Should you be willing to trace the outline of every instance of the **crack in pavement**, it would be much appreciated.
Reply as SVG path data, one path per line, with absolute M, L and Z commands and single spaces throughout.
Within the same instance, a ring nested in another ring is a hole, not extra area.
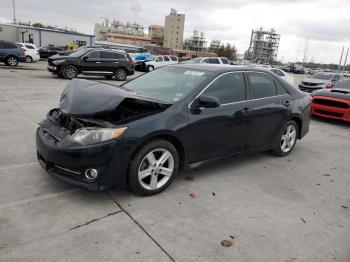
M 127 211 L 116 201 L 114 199 L 109 193 L 110 192 L 105 192 L 108 197 L 112 200 L 114 204 L 118 206 L 121 210 L 122 211 L 138 226 L 153 242 L 160 248 L 171 261 L 176 262 L 174 258 L 156 241 L 137 220 L 133 218 L 131 214 Z
M 83 224 L 78 225 L 73 227 L 68 230 L 69 231 L 77 229 L 81 227 L 86 226 L 94 222 L 96 222 L 100 220 L 109 216 L 111 216 L 119 213 L 123 211 L 121 210 L 120 210 L 113 212 L 109 213 L 104 216 L 97 218 L 91 220 Z
M 5 246 L 0 246 L 0 249 L 11 248 L 23 246 L 31 243 L 36 241 L 53 238 L 60 236 L 72 231 L 72 230 L 77 229 L 83 226 L 85 226 L 92 223 L 100 220 L 107 217 L 124 212 L 121 210 L 117 210 L 117 211 L 109 213 L 99 218 L 95 219 L 93 219 L 85 223 L 71 228 L 62 232 L 55 233 L 47 236 L 35 238 L 28 241 L 27 241 L 13 245 Z

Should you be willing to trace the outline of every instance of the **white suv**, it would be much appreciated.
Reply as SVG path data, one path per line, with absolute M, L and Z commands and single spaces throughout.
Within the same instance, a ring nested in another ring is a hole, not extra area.
M 146 67 L 146 71 L 148 72 L 152 71 L 157 68 L 169 65 L 176 64 L 179 62 L 177 57 L 175 56 L 169 55 L 157 55 L 153 60 L 145 62 Z
M 198 57 L 200 58 L 195 58 L 184 62 L 182 63 L 189 64 L 219 64 L 223 65 L 223 64 L 227 65 L 231 65 L 230 64 L 229 60 L 225 57 Z
M 19 45 L 24 49 L 25 53 L 25 62 L 27 63 L 31 63 L 40 60 L 40 57 L 39 52 L 37 48 L 34 44 L 26 43 L 16 43 Z

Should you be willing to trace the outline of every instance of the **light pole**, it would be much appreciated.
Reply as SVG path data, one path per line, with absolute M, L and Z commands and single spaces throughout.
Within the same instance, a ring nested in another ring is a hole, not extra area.
M 15 0 L 12 0 L 13 8 L 13 23 L 16 24 L 16 19 L 15 4 Z

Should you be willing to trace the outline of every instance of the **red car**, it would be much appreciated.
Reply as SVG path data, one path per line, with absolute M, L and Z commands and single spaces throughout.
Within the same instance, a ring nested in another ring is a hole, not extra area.
M 315 91 L 311 93 L 312 101 L 312 114 L 323 117 L 341 120 L 350 122 L 350 80 L 344 80 L 335 85 L 333 89 L 324 89 Z

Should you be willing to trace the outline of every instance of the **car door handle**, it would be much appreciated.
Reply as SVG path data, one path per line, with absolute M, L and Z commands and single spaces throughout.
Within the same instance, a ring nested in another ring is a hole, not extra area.
M 96 62 L 96 64 L 100 64 L 102 62 Z
M 242 116 L 246 116 L 249 112 L 250 111 L 249 108 L 246 107 L 242 109 L 243 110 L 237 111 L 233 114 L 233 117 Z
M 289 106 L 293 103 L 289 100 L 284 100 L 283 103 L 285 106 Z

